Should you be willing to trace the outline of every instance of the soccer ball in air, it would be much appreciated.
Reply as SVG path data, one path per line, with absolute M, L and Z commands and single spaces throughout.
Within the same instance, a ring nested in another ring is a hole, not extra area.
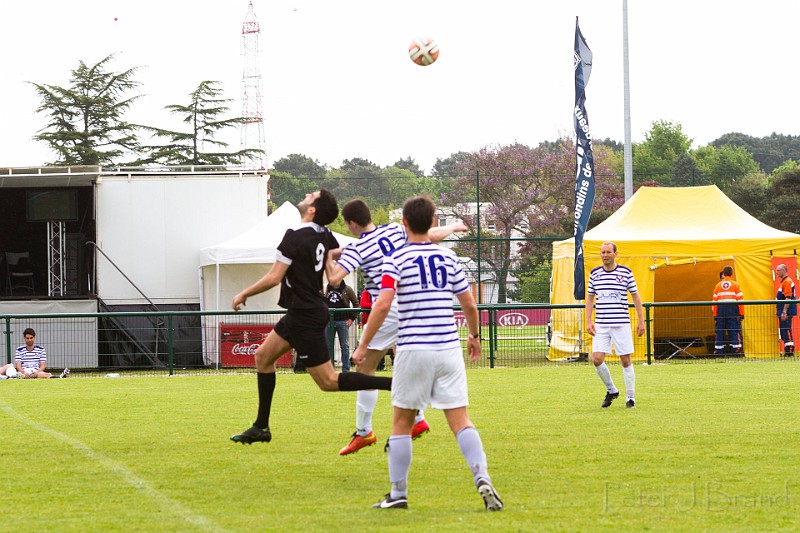
M 409 47 L 409 55 L 412 61 L 418 65 L 423 66 L 427 66 L 435 62 L 439 54 L 439 47 L 437 42 L 433 39 L 425 37 L 413 39 Z

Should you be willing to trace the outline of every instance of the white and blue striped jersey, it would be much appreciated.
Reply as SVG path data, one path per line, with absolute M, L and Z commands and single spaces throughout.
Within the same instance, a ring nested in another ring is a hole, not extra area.
M 639 292 L 631 270 L 624 266 L 617 264 L 613 270 L 608 271 L 602 266 L 596 267 L 590 272 L 587 293 L 595 296 L 595 323 L 606 325 L 630 325 L 628 291 L 632 294 Z
M 396 294 L 399 316 L 398 350 L 405 349 L 438 351 L 461 347 L 453 313 L 453 296 L 470 290 L 462 266 L 453 252 L 430 242 L 425 243 L 409 243 L 383 260 L 383 275 L 391 277 L 395 282 Z
M 379 226 L 371 231 L 363 233 L 358 240 L 346 246 L 337 263 L 349 273 L 360 267 L 364 275 L 365 283 L 365 289 L 369 292 L 373 302 L 377 299 L 382 275 L 382 268 L 383 258 L 406 244 L 407 237 L 404 227 L 394 222 Z
M 26 345 L 16 348 L 15 363 L 21 363 L 23 368 L 39 368 L 41 362 L 46 362 L 47 356 L 46 351 L 41 345 L 34 345 L 33 350 L 28 350 Z

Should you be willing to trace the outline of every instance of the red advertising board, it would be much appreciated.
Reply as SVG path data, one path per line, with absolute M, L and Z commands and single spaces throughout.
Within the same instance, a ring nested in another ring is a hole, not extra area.
M 223 367 L 255 367 L 254 359 L 255 351 L 273 328 L 273 325 L 255 324 L 230 324 L 220 323 L 220 349 L 221 363 Z M 291 351 L 280 357 L 276 363 L 277 367 L 292 368 L 292 356 Z
M 506 309 L 497 311 L 496 318 L 499 326 L 513 326 L 520 327 L 524 326 L 547 325 L 550 318 L 550 309 L 540 308 L 535 309 Z M 466 326 L 466 320 L 462 311 L 456 311 L 454 314 L 457 326 L 462 327 Z M 488 326 L 489 318 L 488 311 L 482 310 L 480 313 L 481 326 Z

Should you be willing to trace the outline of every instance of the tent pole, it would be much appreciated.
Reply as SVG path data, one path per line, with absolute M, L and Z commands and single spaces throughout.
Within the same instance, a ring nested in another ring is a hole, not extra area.
M 220 305 L 220 267 L 219 263 L 215 263 L 216 275 L 216 304 L 215 310 L 221 310 Z
M 215 262 L 216 276 L 216 309 L 217 311 L 221 310 L 220 305 L 220 266 L 219 262 Z M 216 351 L 216 359 L 215 364 L 217 371 L 220 367 L 220 347 Z M 219 332 L 219 317 L 217 320 L 217 329 Z M 220 345 L 222 343 L 217 343 Z

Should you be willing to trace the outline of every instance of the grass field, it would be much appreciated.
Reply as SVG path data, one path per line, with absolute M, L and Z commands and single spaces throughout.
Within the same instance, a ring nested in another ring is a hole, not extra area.
M 493 480 L 507 507 L 500 513 L 486 513 L 457 446 L 439 411 L 428 411 L 432 432 L 414 443 L 408 511 L 370 509 L 389 489 L 386 458 L 382 448 L 390 426 L 389 394 L 381 394 L 375 421 L 380 444 L 343 459 L 336 454 L 353 430 L 355 393 L 321 393 L 307 375 L 279 375 L 272 419 L 273 442 L 241 447 L 227 438 L 250 425 L 256 410 L 255 378 L 251 375 L 98 378 L 0 382 L 0 448 L 4 511 L 0 531 L 428 531 L 795 531 L 800 513 L 800 413 L 798 389 L 800 365 L 788 363 L 731 362 L 712 365 L 637 366 L 637 409 L 627 410 L 620 399 L 609 409 L 599 409 L 604 391 L 592 368 L 584 365 L 543 368 L 470 370 L 471 418 L 481 432 Z M 622 386 L 621 368 L 612 365 L 612 376 Z

